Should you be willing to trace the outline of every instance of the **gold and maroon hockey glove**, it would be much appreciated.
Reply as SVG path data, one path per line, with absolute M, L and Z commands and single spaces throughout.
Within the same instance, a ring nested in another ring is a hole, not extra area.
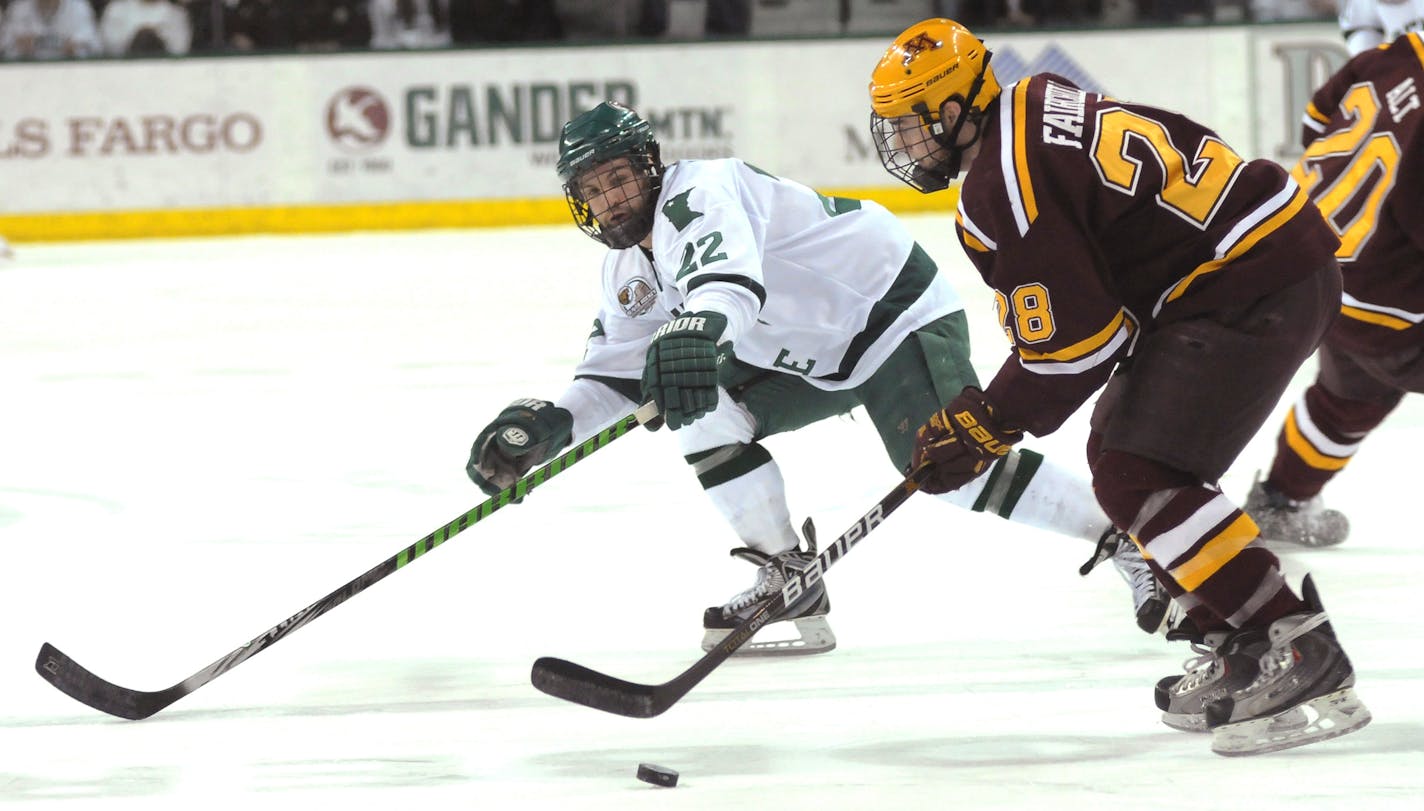
M 1024 432 L 1000 424 L 995 415 L 995 410 L 980 389 L 971 386 L 966 388 L 918 430 L 912 460 L 912 470 L 929 465 L 928 475 L 921 482 L 921 489 L 930 493 L 942 493 L 956 490 L 981 475 L 1000 457 L 1008 453 L 1012 445 L 1022 438 Z

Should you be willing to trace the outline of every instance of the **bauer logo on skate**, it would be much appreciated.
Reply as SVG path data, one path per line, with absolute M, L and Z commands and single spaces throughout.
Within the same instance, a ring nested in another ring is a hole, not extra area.
M 857 544 L 873 529 L 884 520 L 884 507 L 878 504 L 871 512 L 866 514 L 853 526 L 819 554 L 806 570 L 789 578 L 782 591 L 785 606 L 792 606 L 804 593 L 806 589 L 820 580 L 825 571 Z

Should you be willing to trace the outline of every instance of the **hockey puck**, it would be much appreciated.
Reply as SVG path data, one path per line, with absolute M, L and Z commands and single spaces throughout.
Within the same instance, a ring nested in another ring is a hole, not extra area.
M 676 787 L 680 774 L 675 770 L 648 763 L 639 763 L 636 775 L 640 781 L 663 787 Z

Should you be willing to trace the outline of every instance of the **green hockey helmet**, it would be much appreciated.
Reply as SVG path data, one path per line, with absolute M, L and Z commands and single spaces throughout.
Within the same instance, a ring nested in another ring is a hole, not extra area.
M 631 247 L 644 239 L 651 230 L 664 168 L 660 158 L 660 147 L 651 124 L 618 102 L 606 101 L 570 120 L 561 131 L 557 168 L 574 221 L 589 236 L 616 249 Z

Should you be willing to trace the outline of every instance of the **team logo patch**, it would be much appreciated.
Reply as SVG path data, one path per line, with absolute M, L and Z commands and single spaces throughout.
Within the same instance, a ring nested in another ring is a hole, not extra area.
M 523 447 L 528 443 L 530 438 L 526 431 L 518 427 L 512 426 L 505 429 L 501 435 L 502 441 L 511 446 L 518 447 Z
M 619 290 L 617 297 L 619 305 L 628 317 L 637 317 L 649 311 L 658 297 L 656 291 L 648 281 L 641 277 L 635 277 Z
M 922 33 L 913 39 L 905 43 L 902 47 L 903 58 L 902 63 L 907 69 L 914 59 L 924 52 L 934 50 L 942 46 L 942 41 L 937 40 L 926 33 Z

